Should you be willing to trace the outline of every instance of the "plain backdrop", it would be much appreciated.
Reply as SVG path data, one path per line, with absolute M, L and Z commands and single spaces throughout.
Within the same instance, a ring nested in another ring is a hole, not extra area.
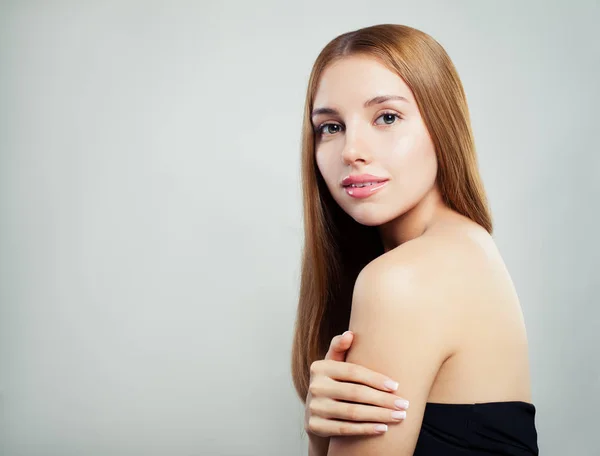
M 594 1 L 283 2 L 151 2 L 0 1 L 0 455 L 5 456 L 84 456 L 307 455 L 307 438 L 303 428 L 303 407 L 292 386 L 289 364 L 303 241 L 300 177 L 300 131 L 308 76 L 314 60 L 326 43 L 341 33 L 379 23 L 399 23 L 422 29 L 441 43 L 454 61 L 467 93 L 481 169 L 495 224 L 495 238 L 519 292 L 529 336 L 533 397 L 542 456 L 599 455 L 600 363 L 599 242 L 600 152 L 599 146 L 600 2 Z

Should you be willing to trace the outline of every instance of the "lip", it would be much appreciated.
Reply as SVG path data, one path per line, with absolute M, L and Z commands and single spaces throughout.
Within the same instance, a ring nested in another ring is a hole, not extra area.
M 342 186 L 346 187 L 347 186 L 353 184 L 369 182 L 383 182 L 389 180 L 389 179 L 369 174 L 363 174 L 359 175 L 350 175 L 342 180 Z
M 362 199 L 367 198 L 371 196 L 378 191 L 387 185 L 388 181 L 389 180 L 386 180 L 372 185 L 359 188 L 348 187 L 350 186 L 343 187 L 348 195 L 354 198 Z

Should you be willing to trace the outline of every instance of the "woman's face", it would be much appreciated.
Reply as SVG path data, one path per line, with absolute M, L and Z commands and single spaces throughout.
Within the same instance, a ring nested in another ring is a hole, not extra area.
M 400 216 L 415 206 L 434 187 L 437 170 L 437 162 L 433 145 L 410 89 L 400 77 L 374 58 L 351 55 L 332 64 L 323 72 L 315 95 L 312 122 L 315 133 L 315 149 L 317 165 L 332 196 L 342 209 L 360 224 L 372 226 L 381 225 Z M 372 174 L 388 181 L 376 191 L 377 185 L 361 189 L 345 188 L 341 183 L 348 175 Z M 366 102 L 374 97 L 400 96 L 406 99 L 376 100 L 365 106 Z M 356 196 L 361 192 L 370 195 L 362 198 Z M 330 110 L 319 113 L 324 107 Z

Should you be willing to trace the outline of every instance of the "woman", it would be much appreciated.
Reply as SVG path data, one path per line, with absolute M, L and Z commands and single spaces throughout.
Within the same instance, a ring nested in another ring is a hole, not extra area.
M 306 429 L 310 438 L 310 455 L 463 455 L 479 454 L 538 455 L 535 408 L 531 401 L 527 337 L 519 301 L 509 275 L 492 238 L 492 222 L 478 168 L 465 93 L 452 61 L 438 42 L 425 33 L 407 26 L 382 24 L 346 33 L 332 40 L 318 56 L 309 79 L 302 136 L 302 166 L 305 230 L 301 286 L 292 353 L 292 371 L 295 388 L 306 405 Z M 345 338 L 333 337 L 348 328 L 352 331 Z

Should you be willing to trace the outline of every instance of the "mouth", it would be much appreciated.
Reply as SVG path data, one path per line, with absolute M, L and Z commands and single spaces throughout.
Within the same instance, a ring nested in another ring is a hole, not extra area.
M 361 174 L 351 174 L 347 176 L 340 182 L 343 187 L 353 186 L 353 188 L 362 187 L 366 184 L 367 185 L 373 185 L 389 180 L 389 178 L 367 173 Z
M 371 196 L 386 186 L 389 180 L 385 180 L 383 181 L 370 182 L 362 183 L 352 184 L 344 186 L 345 192 L 350 196 L 354 198 L 363 199 Z
M 355 183 L 351 184 L 343 185 L 343 187 L 348 188 L 360 188 L 367 187 L 379 184 L 388 181 L 386 180 L 376 180 L 372 181 L 359 183 Z

